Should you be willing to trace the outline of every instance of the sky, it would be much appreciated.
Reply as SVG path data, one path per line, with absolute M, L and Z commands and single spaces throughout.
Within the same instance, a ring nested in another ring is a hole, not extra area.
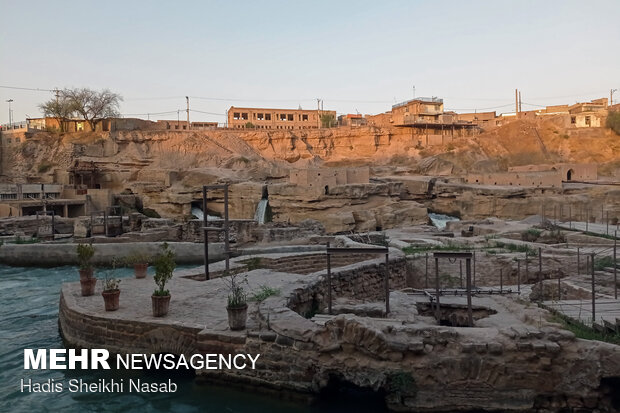
M 514 89 L 520 89 L 524 110 L 609 96 L 610 89 L 620 89 L 620 1 L 521 0 L 515 1 L 319 1 L 146 1 L 128 0 L 32 1 L 0 0 L 0 123 L 7 123 L 10 98 L 14 122 L 41 115 L 38 105 L 54 95 L 50 92 L 5 88 L 10 87 L 42 89 L 85 87 L 100 90 L 105 88 L 122 95 L 121 113 L 125 116 L 159 119 L 176 119 L 178 110 L 186 110 L 185 96 L 190 96 L 191 120 L 224 122 L 226 110 L 231 106 L 316 109 L 318 98 L 323 100 L 324 108 L 343 113 L 374 114 L 389 111 L 392 104 L 416 97 L 436 96 L 444 99 L 445 109 L 459 112 L 495 110 L 499 113 L 514 111 Z M 620 91 L 613 98 L 620 101 Z

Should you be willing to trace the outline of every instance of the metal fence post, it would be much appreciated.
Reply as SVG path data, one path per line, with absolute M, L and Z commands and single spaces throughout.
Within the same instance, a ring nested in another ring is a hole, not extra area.
M 500 269 L 500 294 L 504 293 L 503 292 L 503 269 Z
M 517 260 L 517 284 L 518 292 L 520 295 L 520 261 Z
M 331 271 L 331 255 L 329 251 L 330 245 L 329 241 L 326 245 L 327 249 L 327 270 L 328 292 L 328 314 L 332 315 L 332 292 Z
M 594 267 L 595 269 L 594 260 L 595 255 L 593 252 L 591 255 L 591 263 L 592 285 L 592 327 L 594 327 L 594 323 L 596 318 L 595 315 L 596 315 L 595 310 L 595 274 Z
M 538 278 L 540 291 L 539 302 L 542 302 L 543 296 L 543 291 L 542 272 L 542 249 L 543 248 L 539 247 L 539 269 Z
M 436 316 L 437 322 L 440 322 L 441 317 L 440 308 L 440 288 L 439 273 L 438 262 L 439 262 L 438 258 L 435 258 L 435 278 L 436 300 Z
M 614 298 L 618 300 L 617 279 L 617 260 L 616 262 L 617 254 L 617 231 L 615 231 L 614 239 L 613 258 L 614 281 Z
M 469 327 L 473 327 L 473 314 L 472 309 L 471 286 L 471 259 L 466 257 L 466 276 L 467 294 L 468 316 Z
M 390 311 L 389 301 L 390 297 L 389 282 L 389 255 L 387 252 L 385 255 L 385 262 L 386 272 L 384 285 L 385 287 L 385 296 L 386 314 L 386 318 Z
M 425 255 L 425 288 L 428 288 L 428 252 Z

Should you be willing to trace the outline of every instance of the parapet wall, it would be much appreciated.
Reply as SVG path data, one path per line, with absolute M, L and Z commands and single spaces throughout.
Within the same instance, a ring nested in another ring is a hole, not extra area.
M 479 174 L 468 174 L 465 179 L 466 183 L 486 185 L 519 186 L 534 187 L 543 187 L 562 188 L 562 175 L 557 171 L 541 171 L 539 172 L 509 172 L 501 173 Z

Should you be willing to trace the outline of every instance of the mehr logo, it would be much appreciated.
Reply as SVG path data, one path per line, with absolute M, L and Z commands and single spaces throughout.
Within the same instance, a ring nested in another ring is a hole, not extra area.
M 76 364 L 79 363 L 81 369 L 96 369 L 100 368 L 105 369 L 110 369 L 108 362 L 109 354 L 108 350 L 102 349 L 81 350 L 69 349 L 36 349 L 36 354 L 34 349 L 24 349 L 24 369 L 30 370 L 49 369 L 55 370 L 76 369 Z

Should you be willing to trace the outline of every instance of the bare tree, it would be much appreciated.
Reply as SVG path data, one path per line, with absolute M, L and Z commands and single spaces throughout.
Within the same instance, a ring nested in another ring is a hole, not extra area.
M 39 105 L 39 107 L 45 117 L 52 117 L 57 119 L 59 126 L 61 132 L 64 132 L 65 121 L 73 116 L 75 112 L 75 109 L 71 101 L 64 95 L 61 95 L 56 98 L 51 99 Z
M 74 111 L 80 115 L 91 126 L 91 130 L 95 130 L 96 124 L 104 118 L 118 116 L 119 114 L 119 103 L 123 100 L 121 96 L 106 89 L 99 92 L 88 88 L 75 88 L 73 89 L 64 89 L 61 94 L 70 101 Z

